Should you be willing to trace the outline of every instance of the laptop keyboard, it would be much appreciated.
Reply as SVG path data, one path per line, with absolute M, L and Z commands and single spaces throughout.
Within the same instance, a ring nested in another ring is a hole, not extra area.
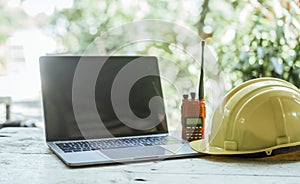
M 173 143 L 180 143 L 180 141 L 174 138 L 169 137 L 165 136 L 160 136 L 162 137 L 142 137 L 136 138 L 114 139 L 97 140 L 81 141 L 72 142 L 60 143 L 56 143 L 56 145 L 66 153 L 75 152 L 89 151 L 98 150 L 112 149 L 119 148 L 123 148 L 141 146 L 148 146 L 163 145 Z

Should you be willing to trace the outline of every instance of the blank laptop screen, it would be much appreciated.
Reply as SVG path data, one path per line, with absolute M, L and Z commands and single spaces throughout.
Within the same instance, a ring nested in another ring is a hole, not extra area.
M 44 56 L 40 58 L 40 70 L 42 86 L 42 92 L 46 134 L 47 141 L 87 139 L 111 137 L 130 136 L 165 133 L 168 132 L 164 106 L 158 65 L 156 57 L 122 56 L 112 56 L 108 57 L 102 56 Z

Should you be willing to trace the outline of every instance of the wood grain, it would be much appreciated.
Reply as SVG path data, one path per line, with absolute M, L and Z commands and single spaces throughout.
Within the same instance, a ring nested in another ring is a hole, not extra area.
M 76 168 L 70 168 L 64 165 L 48 148 L 45 143 L 43 130 L 38 128 L 6 128 L 0 130 L 0 134 L 6 137 L 0 137 L 0 183 L 98 183 L 184 183 L 188 182 L 195 183 L 291 183 L 300 183 L 300 151 L 291 152 L 270 157 L 254 158 L 247 158 L 203 155 L 196 158 L 189 158 L 137 163 L 106 165 Z

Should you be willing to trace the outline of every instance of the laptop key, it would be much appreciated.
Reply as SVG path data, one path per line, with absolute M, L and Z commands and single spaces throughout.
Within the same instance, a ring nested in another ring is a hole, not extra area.
M 70 150 L 64 150 L 65 153 L 72 153 L 74 151 Z

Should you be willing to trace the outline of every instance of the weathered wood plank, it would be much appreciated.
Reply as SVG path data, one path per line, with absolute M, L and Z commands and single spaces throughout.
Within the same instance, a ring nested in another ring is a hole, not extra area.
M 214 156 L 201 156 L 197 158 L 191 158 L 150 162 L 123 164 L 85 167 L 72 169 L 64 165 L 47 147 L 44 140 L 44 135 L 42 130 L 37 128 L 5 128 L 0 131 L 0 135 L 10 136 L 8 137 L 0 137 L 0 183 L 100 183 L 184 183 L 189 182 L 198 183 L 202 182 L 215 183 L 300 183 L 300 151 L 264 158 L 245 158 Z
M 299 165 L 292 166 L 289 164 L 277 165 L 279 164 L 271 165 L 241 164 L 229 163 L 225 164 L 208 161 L 204 162 L 200 159 L 177 160 L 158 162 L 140 163 L 136 164 L 116 165 L 91 167 L 72 169 L 65 167 L 59 160 L 52 156 L 47 154 L 35 154 L 35 162 L 30 154 L 20 154 L 6 160 L 5 164 L 1 158 L 1 173 L 0 183 L 62 183 L 142 183 L 165 183 L 170 182 L 175 183 L 194 182 L 223 183 L 242 183 L 253 183 L 253 181 L 261 183 L 298 183 L 300 179 L 298 172 Z M 0 154 L 0 158 L 6 157 L 10 157 L 11 155 Z

